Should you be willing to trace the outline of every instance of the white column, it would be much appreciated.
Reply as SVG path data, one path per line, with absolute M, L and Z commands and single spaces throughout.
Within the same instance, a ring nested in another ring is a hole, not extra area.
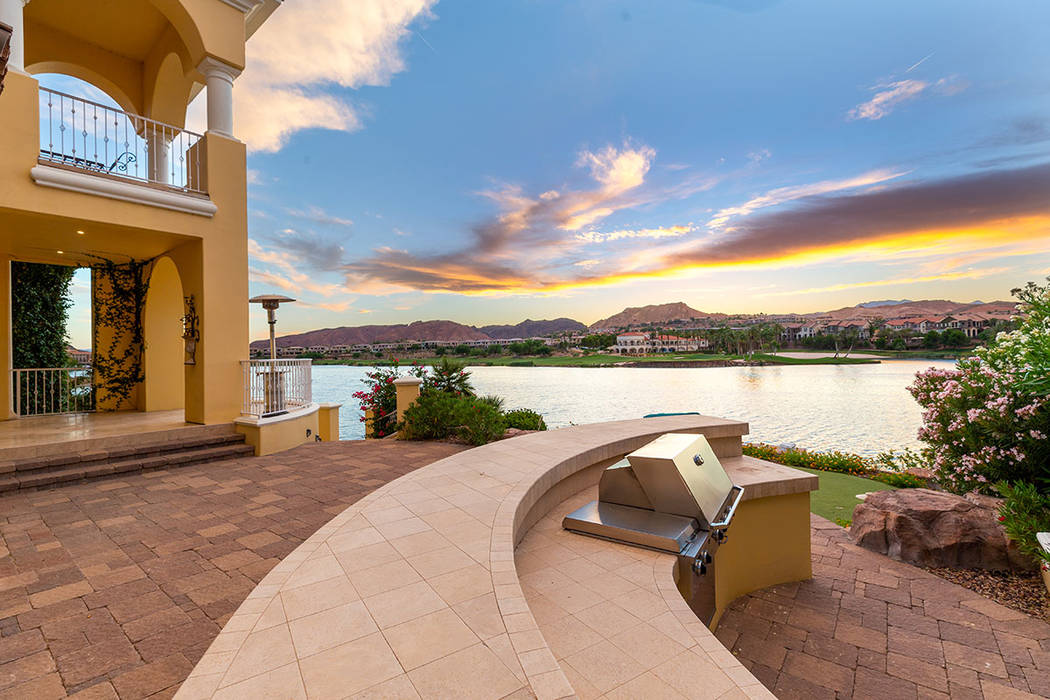
M 9 68 L 21 72 L 25 71 L 24 46 L 24 27 L 23 8 L 30 0 L 0 0 L 0 21 L 12 27 L 13 31 L 10 46 Z
M 165 184 L 171 184 L 170 157 L 170 139 L 166 129 L 150 123 L 145 134 L 148 152 L 148 165 L 149 179 L 154 182 Z
M 206 77 L 208 130 L 233 139 L 233 81 L 240 74 L 240 70 L 221 61 L 209 57 L 204 59 L 198 67 L 200 72 Z

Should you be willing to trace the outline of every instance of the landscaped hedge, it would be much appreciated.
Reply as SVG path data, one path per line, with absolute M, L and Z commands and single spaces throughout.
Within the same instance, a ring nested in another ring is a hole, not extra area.
M 885 471 L 878 468 L 878 463 L 892 463 L 892 455 L 882 455 L 874 460 L 857 454 L 837 451 L 820 452 L 794 447 L 781 447 L 764 443 L 748 443 L 743 445 L 743 454 L 787 466 L 848 474 L 871 479 L 899 488 L 914 488 L 926 486 L 924 480 L 914 475 L 900 471 Z

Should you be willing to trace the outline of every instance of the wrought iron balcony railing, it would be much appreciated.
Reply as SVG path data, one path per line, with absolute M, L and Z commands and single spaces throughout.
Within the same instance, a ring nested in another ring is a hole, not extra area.
M 41 87 L 40 92 L 40 160 L 99 175 L 112 176 L 189 193 L 204 194 L 201 150 L 204 146 L 201 135 L 187 130 L 106 106 L 96 102 Z

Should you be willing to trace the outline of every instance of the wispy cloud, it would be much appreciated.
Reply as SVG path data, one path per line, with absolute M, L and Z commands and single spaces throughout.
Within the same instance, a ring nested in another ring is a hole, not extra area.
M 286 213 L 294 217 L 311 221 L 322 224 L 349 227 L 353 225 L 353 220 L 330 214 L 319 207 L 311 205 L 304 209 L 288 208 L 285 209 Z
M 362 127 L 361 111 L 332 88 L 354 88 L 387 85 L 395 74 L 405 69 L 401 42 L 411 35 L 413 23 L 431 16 L 430 11 L 437 0 L 297 0 L 281 7 L 259 30 L 247 45 L 247 67 L 235 86 L 237 135 L 254 151 L 275 151 L 280 149 L 292 134 L 303 129 L 318 128 L 351 131 Z
M 898 105 L 916 98 L 929 87 L 929 83 L 921 80 L 907 79 L 894 82 L 881 84 L 872 89 L 877 91 L 869 100 L 858 105 L 850 110 L 847 115 L 848 120 L 879 120 L 890 114 Z
M 311 273 L 318 268 L 311 264 L 309 257 L 302 257 L 286 251 L 264 249 L 255 239 L 248 239 L 248 250 L 250 259 L 277 268 L 282 274 L 256 267 L 250 268 L 250 277 L 254 280 L 273 284 L 287 291 L 308 291 L 326 297 L 331 297 L 346 291 L 342 285 L 318 282 L 315 275 Z
M 869 90 L 875 93 L 870 99 L 854 107 L 847 112 L 847 120 L 879 120 L 889 115 L 900 105 L 920 97 L 924 93 L 931 92 L 941 96 L 951 96 L 964 91 L 968 86 L 968 82 L 955 75 L 940 78 L 932 82 L 925 80 L 908 78 L 879 82 Z M 919 67 L 927 59 L 923 59 L 904 72 L 909 73 Z
M 852 177 L 777 188 L 752 198 L 742 204 L 720 210 L 706 223 L 709 229 L 722 229 L 733 218 L 746 216 L 759 209 L 778 206 L 795 200 L 876 185 L 901 177 L 908 171 L 887 169 L 879 169 Z
M 594 231 L 579 232 L 575 239 L 589 243 L 602 243 L 626 239 L 641 238 L 656 239 L 681 237 L 694 230 L 694 225 L 678 225 L 661 228 L 635 229 L 623 229 L 606 232 Z
M 924 63 L 933 56 L 934 56 L 935 52 L 931 52 L 909 67 L 905 71 L 905 73 L 910 73 L 916 69 Z

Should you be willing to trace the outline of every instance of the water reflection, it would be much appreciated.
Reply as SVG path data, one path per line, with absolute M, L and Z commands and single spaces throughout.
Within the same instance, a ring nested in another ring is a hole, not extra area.
M 915 438 L 921 413 L 906 389 L 916 372 L 932 365 L 951 366 L 951 361 L 893 361 L 875 365 L 831 365 L 686 369 L 676 368 L 565 368 L 471 367 L 472 380 L 478 393 L 504 396 L 507 408 L 530 407 L 542 413 L 551 427 L 637 417 L 654 412 L 692 411 L 749 421 L 751 428 L 750 439 L 780 443 L 789 442 L 817 449 L 837 449 L 873 454 L 885 449 L 917 445 Z M 358 439 L 364 436 L 359 412 L 351 393 L 360 389 L 366 368 L 322 365 L 314 368 L 314 400 L 342 402 L 341 438 Z

